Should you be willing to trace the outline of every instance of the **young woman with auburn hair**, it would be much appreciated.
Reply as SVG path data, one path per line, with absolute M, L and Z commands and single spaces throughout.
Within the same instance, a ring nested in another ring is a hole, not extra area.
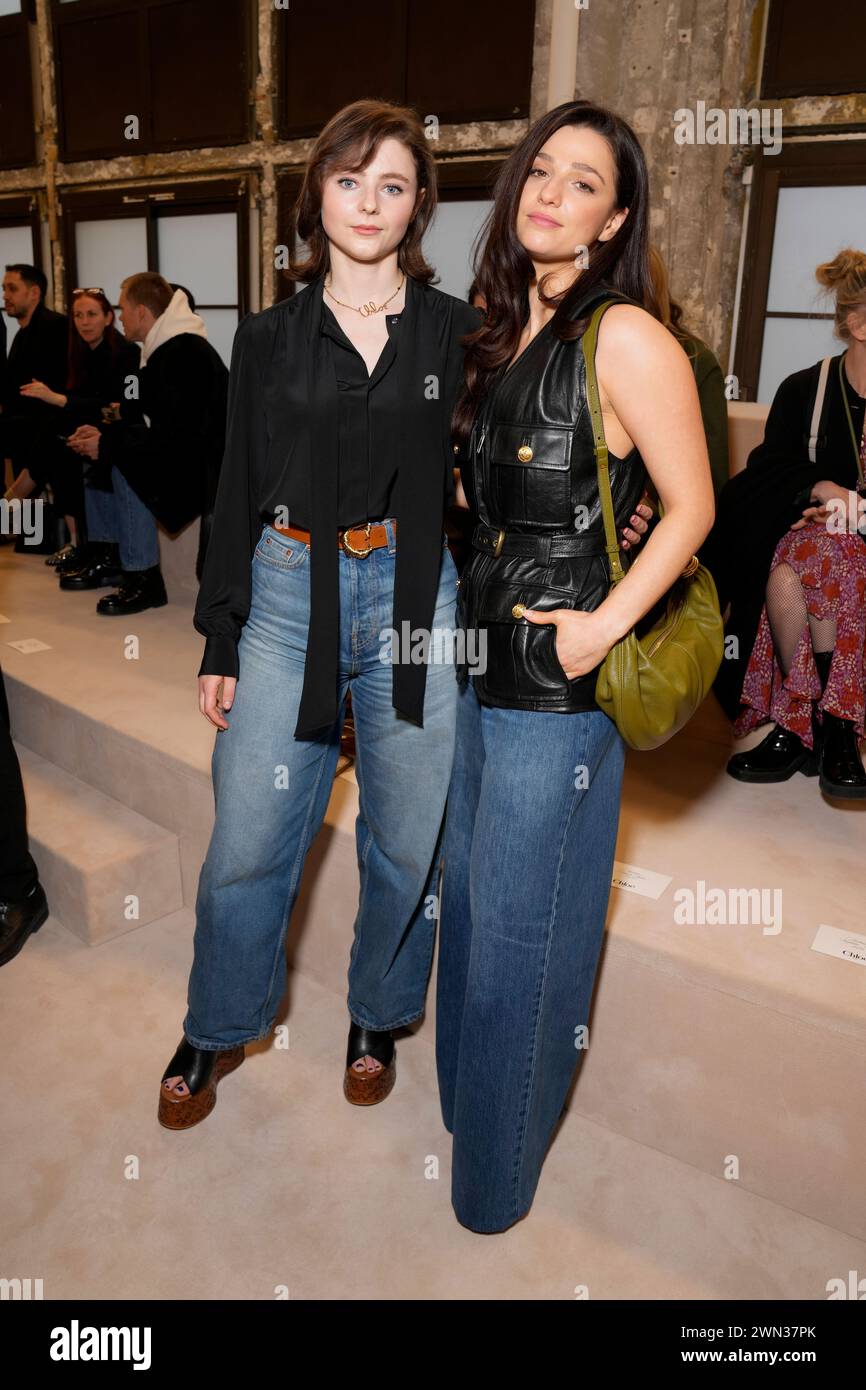
M 462 376 L 462 338 L 480 322 L 477 309 L 434 288 L 421 243 L 436 205 L 435 168 L 423 127 L 413 110 L 366 99 L 337 112 L 314 143 L 295 210 L 295 231 L 308 253 L 289 267 L 292 278 L 306 283 L 297 294 L 241 322 L 233 347 L 225 454 L 194 624 L 207 640 L 199 677 L 201 712 L 218 730 L 213 756 L 216 821 L 199 882 L 194 950 L 183 1039 L 162 1077 L 158 1118 L 170 1128 L 186 1128 L 210 1113 L 219 1079 L 243 1060 L 245 1043 L 269 1036 L 286 984 L 285 939 L 307 852 L 324 818 L 337 763 L 346 690 L 352 689 L 360 809 L 355 828 L 361 886 L 348 974 L 349 1036 L 343 1088 L 350 1103 L 369 1104 L 385 1099 L 395 1080 L 393 1032 L 422 1015 L 434 941 L 437 850 L 452 759 L 457 689 L 453 664 L 423 660 L 400 647 L 402 631 L 453 629 L 457 573 L 444 536 L 444 512 L 455 491 L 449 422 Z M 382 643 L 388 629 L 399 636 L 396 652 Z

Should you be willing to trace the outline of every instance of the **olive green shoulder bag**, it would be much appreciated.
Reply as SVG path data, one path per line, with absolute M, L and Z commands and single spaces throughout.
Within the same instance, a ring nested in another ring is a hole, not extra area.
M 598 674 L 595 695 L 597 704 L 615 723 L 625 742 L 634 749 L 647 750 L 660 746 L 684 726 L 709 692 L 723 658 L 724 632 L 715 583 L 709 571 L 694 556 L 668 592 L 665 614 L 639 637 L 635 627 L 611 648 Z M 606 300 L 597 307 L 583 336 L 583 348 L 607 554 L 613 589 L 624 577 L 617 536 L 609 475 L 608 448 L 605 440 L 595 368 L 595 350 L 601 317 L 614 300 Z

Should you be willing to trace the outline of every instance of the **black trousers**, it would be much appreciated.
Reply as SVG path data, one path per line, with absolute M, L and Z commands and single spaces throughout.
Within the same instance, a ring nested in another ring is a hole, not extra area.
M 0 901 L 19 902 L 25 899 L 38 880 L 38 868 L 29 852 L 26 824 L 26 807 L 19 762 L 11 738 L 8 705 L 2 671 L 0 667 Z

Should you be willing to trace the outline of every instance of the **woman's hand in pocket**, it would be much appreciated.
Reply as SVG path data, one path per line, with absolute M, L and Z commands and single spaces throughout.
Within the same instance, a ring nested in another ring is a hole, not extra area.
M 237 681 L 235 677 L 215 675 L 203 675 L 198 678 L 199 690 L 199 705 L 201 713 L 219 730 L 227 730 L 230 726 L 222 715 L 232 707 Z
M 572 680 L 590 671 L 606 657 L 611 645 L 604 621 L 594 612 L 585 612 L 562 608 L 545 611 L 526 609 L 522 614 L 528 621 L 540 624 L 556 624 L 554 637 L 556 655 L 568 679 Z

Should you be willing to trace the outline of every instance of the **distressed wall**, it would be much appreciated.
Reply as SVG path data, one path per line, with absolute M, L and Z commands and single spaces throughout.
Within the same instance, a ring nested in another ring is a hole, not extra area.
M 754 145 L 675 144 L 672 125 L 677 108 L 755 106 L 766 0 L 589 0 L 538 0 L 533 57 L 532 118 L 573 95 L 586 96 L 610 105 L 634 125 L 647 155 L 652 183 L 651 235 L 669 261 L 674 295 L 683 303 L 689 321 L 726 363 L 731 337 L 746 194 L 742 176 L 755 156 Z M 41 162 L 32 168 L 0 174 L 0 207 L 3 193 L 35 191 L 49 232 L 56 299 L 63 302 L 66 289 L 59 221 L 59 193 L 66 189 L 200 178 L 243 172 L 251 174 L 252 196 L 259 207 L 261 283 L 252 301 L 269 305 L 275 292 L 274 247 L 284 239 L 277 220 L 276 171 L 302 167 L 310 141 L 279 142 L 275 134 L 274 10 L 270 0 L 258 2 L 258 68 L 254 97 L 259 138 L 247 145 L 138 156 L 64 165 L 57 160 L 57 104 L 48 0 L 36 0 L 39 143 Z M 436 154 L 457 159 L 492 157 L 510 149 L 525 131 L 526 121 L 442 125 Z M 866 123 L 866 96 L 779 101 L 788 139 L 806 127 L 830 134 L 845 123 Z
M 743 177 L 757 155 L 754 144 L 677 144 L 674 139 L 674 112 L 704 102 L 707 108 L 764 108 L 769 115 L 778 108 L 785 140 L 797 138 L 797 132 L 818 126 L 825 135 L 854 121 L 866 126 L 865 95 L 757 101 L 767 0 L 620 0 L 613 6 L 590 0 L 581 14 L 575 92 L 610 105 L 632 124 L 642 142 L 651 175 L 651 237 L 667 260 L 673 296 L 683 304 L 686 320 L 713 348 L 723 365 L 727 362 L 732 333 L 746 194 Z M 866 139 L 866 129 L 853 138 Z

